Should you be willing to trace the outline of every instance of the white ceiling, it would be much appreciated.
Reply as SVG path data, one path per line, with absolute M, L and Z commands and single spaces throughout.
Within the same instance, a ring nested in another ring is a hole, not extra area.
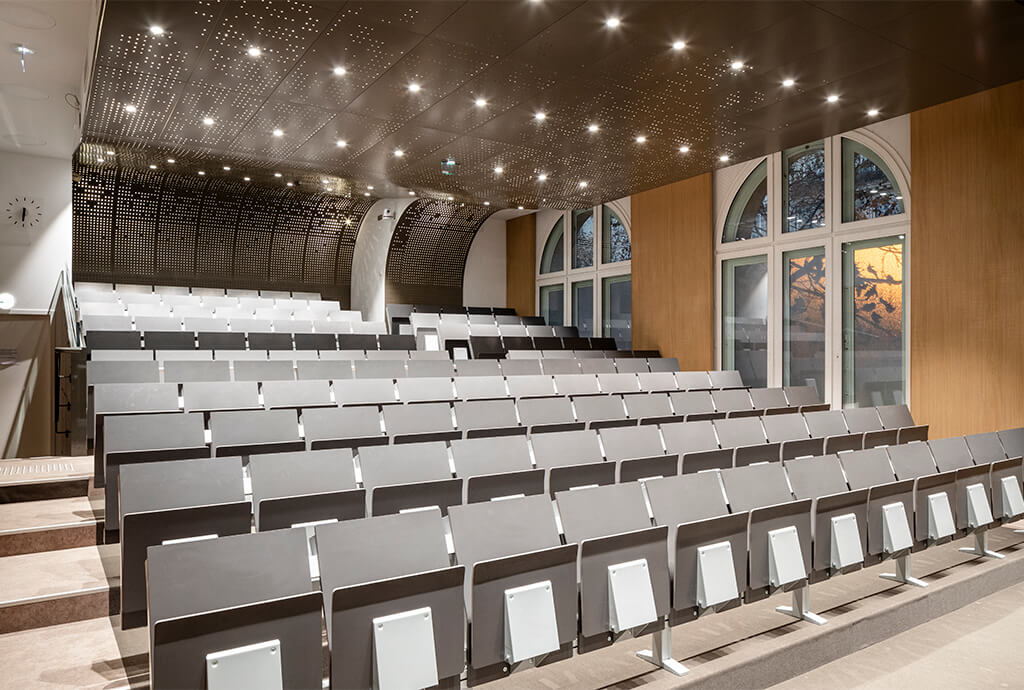
M 100 0 L 34 0 L 25 3 L 0 0 L 0 150 L 69 159 L 80 142 L 79 112 L 66 103 L 76 97 L 82 100 L 85 69 L 95 42 Z M 25 73 L 17 49 L 21 44 L 35 52 L 25 57 Z

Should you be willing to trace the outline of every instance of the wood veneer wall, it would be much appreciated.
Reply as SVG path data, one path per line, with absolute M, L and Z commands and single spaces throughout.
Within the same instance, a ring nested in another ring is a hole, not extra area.
M 1024 85 L 1022 81 L 911 113 L 912 201 L 911 282 L 911 406 L 916 422 L 930 424 L 930 436 L 936 438 L 1024 425 L 1024 123 Z
M 514 307 L 519 315 L 535 315 L 534 292 L 535 288 L 536 236 L 536 214 L 528 214 L 506 221 L 506 306 Z
M 634 195 L 631 199 L 632 287 L 632 314 L 633 348 L 638 349 L 658 349 L 665 357 L 676 357 L 682 370 L 706 370 L 714 368 L 714 271 L 712 213 L 712 175 L 706 174 Z

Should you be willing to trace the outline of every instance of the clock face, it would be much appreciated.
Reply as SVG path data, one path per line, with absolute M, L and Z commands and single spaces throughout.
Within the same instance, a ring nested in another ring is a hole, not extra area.
M 6 214 L 9 223 L 14 226 L 24 228 L 35 227 L 41 220 L 42 212 L 39 203 L 28 197 L 16 197 L 7 203 Z

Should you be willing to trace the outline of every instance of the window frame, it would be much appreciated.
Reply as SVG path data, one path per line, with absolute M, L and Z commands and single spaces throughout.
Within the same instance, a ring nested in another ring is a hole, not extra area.
M 899 153 L 881 137 L 871 130 L 861 129 L 825 138 L 825 223 L 822 227 L 789 233 L 783 233 L 783 186 L 786 182 L 782 150 L 731 167 L 729 175 L 735 175 L 715 204 L 716 215 L 713 230 L 715 234 L 715 366 L 721 369 L 723 358 L 723 284 L 723 265 L 725 260 L 756 255 L 767 255 L 769 279 L 767 338 L 768 342 L 768 387 L 782 386 L 783 377 L 783 318 L 785 278 L 782 262 L 786 252 L 824 246 L 826 265 L 825 365 L 823 399 L 838 409 L 842 406 L 843 347 L 842 334 L 842 246 L 848 242 L 902 235 L 904 244 L 903 276 L 904 286 L 904 399 L 909 404 L 911 393 L 911 246 L 912 193 L 909 170 Z M 841 141 L 845 137 L 867 147 L 887 165 L 902 193 L 904 214 L 842 223 Z M 765 158 L 768 162 L 768 232 L 765 238 L 728 242 L 722 241 L 729 208 L 746 179 Z
M 563 270 L 549 273 L 540 273 L 544 247 L 558 222 L 558 218 L 553 218 L 544 232 L 541 250 L 537 255 L 535 269 L 535 313 L 540 313 L 540 287 L 563 283 L 563 313 L 566 317 L 566 326 L 572 326 L 572 284 L 586 280 L 593 280 L 593 297 L 594 333 L 589 335 L 581 334 L 582 337 L 603 337 L 604 311 L 602 286 L 604 278 L 631 274 L 631 260 L 607 263 L 601 263 L 604 242 L 603 233 L 604 211 L 605 205 L 616 215 L 624 226 L 630 241 L 632 258 L 632 244 L 631 221 L 628 207 L 623 204 L 623 199 L 594 205 L 595 235 L 593 245 L 593 262 L 591 266 L 580 268 L 572 268 L 572 250 L 566 248 L 572 246 L 572 209 L 560 211 L 560 216 L 567 231 L 563 233 Z

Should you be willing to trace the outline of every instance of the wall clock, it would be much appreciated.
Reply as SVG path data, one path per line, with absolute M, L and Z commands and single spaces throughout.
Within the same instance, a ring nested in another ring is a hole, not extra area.
M 9 223 L 15 227 L 28 228 L 38 225 L 41 221 L 42 211 L 40 204 L 30 197 L 20 196 L 9 201 L 7 205 L 6 213 Z

